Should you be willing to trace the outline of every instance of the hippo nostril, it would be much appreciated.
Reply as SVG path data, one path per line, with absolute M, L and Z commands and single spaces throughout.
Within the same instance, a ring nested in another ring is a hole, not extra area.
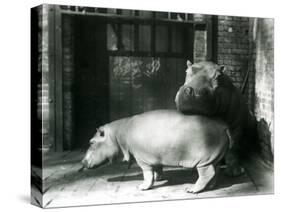
M 186 94 L 189 95 L 193 95 L 194 92 L 192 87 L 186 87 L 185 90 Z

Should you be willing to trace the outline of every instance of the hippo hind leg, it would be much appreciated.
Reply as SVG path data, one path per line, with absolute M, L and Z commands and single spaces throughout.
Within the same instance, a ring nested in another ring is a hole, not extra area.
M 216 174 L 216 171 L 214 165 L 210 164 L 212 165 L 210 165 L 203 167 L 197 167 L 198 174 L 199 176 L 195 184 L 190 188 L 186 189 L 186 192 L 191 193 L 196 193 L 200 192 L 206 188 L 209 183 L 213 180 Z
M 215 173 L 216 171 L 215 176 L 216 177 L 212 177 L 214 178 L 208 183 L 208 189 L 213 189 L 215 186 L 217 182 L 218 176 L 220 171 L 220 167 L 218 164 L 215 168 Z
M 241 167 L 239 163 L 237 154 L 235 154 L 233 150 L 230 150 L 225 156 L 225 162 L 227 166 L 225 172 L 226 175 L 232 177 L 236 177 L 241 175 L 245 173 L 245 171 L 243 167 Z

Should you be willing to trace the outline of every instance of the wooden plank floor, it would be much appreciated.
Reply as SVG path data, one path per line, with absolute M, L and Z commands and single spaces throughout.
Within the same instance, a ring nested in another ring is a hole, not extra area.
M 153 189 L 145 191 L 140 191 L 136 188 L 143 180 L 142 174 L 140 168 L 134 163 L 128 170 L 128 164 L 124 163 L 118 163 L 92 170 L 79 171 L 81 164 L 80 162 L 85 152 L 77 151 L 72 152 L 56 153 L 49 153 L 44 156 L 44 162 L 43 177 L 44 181 L 43 192 L 44 192 L 43 203 L 43 207 L 57 207 L 82 205 L 105 204 L 125 202 L 156 201 L 163 200 L 188 199 L 212 197 L 238 196 L 243 195 L 268 194 L 273 193 L 273 185 L 266 182 L 259 177 L 257 182 L 254 181 L 256 175 L 251 176 L 248 174 L 238 177 L 230 177 L 220 174 L 218 178 L 218 183 L 215 189 L 198 194 L 189 194 L 184 191 L 186 187 L 192 186 L 195 182 L 197 178 L 197 174 L 195 170 L 190 170 L 179 168 L 164 168 L 164 176 L 165 180 L 154 183 Z M 273 176 L 274 173 L 268 173 Z

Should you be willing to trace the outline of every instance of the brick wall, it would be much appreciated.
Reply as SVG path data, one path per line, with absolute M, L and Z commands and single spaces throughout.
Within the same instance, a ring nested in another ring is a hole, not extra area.
M 245 91 L 244 95 L 248 102 L 250 108 L 253 113 L 255 109 L 255 93 L 256 79 L 255 60 L 256 54 L 255 43 L 254 43 L 252 38 L 253 32 L 253 28 L 254 18 L 249 18 L 249 33 L 248 37 L 249 43 L 249 49 L 248 68 L 248 72 L 249 72 L 248 76 L 248 80 L 245 87 Z
M 42 77 L 40 83 L 37 84 L 38 89 L 37 114 L 38 118 L 42 121 L 42 128 L 41 130 L 43 146 L 46 150 L 51 148 L 55 145 L 50 142 L 49 136 L 49 64 L 49 59 L 48 42 L 49 38 L 48 33 L 48 5 L 43 5 L 40 11 L 39 20 L 39 30 L 42 30 L 42 33 L 39 33 L 39 57 L 38 59 L 39 63 L 38 70 L 41 74 Z M 73 81 L 73 74 L 74 62 L 73 57 L 74 53 L 73 48 L 73 36 L 72 23 L 70 17 L 66 17 L 62 19 L 63 45 L 63 108 L 64 112 L 63 116 L 64 122 L 63 130 L 64 140 L 64 149 L 69 149 L 71 144 L 73 124 L 74 124 L 72 115 L 73 109 L 73 105 L 72 101 L 73 95 L 73 91 L 72 87 Z
M 227 69 L 226 68 L 226 73 L 232 78 L 234 85 L 240 88 L 242 84 L 243 80 L 248 69 L 249 45 L 248 34 L 249 26 L 249 22 L 248 18 L 241 17 L 225 16 L 218 16 L 218 57 L 217 55 L 218 60 L 218 64 L 225 65 Z

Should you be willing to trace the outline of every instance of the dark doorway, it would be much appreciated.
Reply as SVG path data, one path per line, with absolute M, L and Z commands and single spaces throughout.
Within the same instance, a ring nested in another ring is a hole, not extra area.
M 109 78 L 108 65 L 109 63 L 106 48 L 106 27 L 104 19 L 96 17 L 84 17 L 78 16 L 74 18 L 74 32 L 75 36 L 74 41 L 74 56 L 75 60 L 74 77 L 74 121 L 75 123 L 73 148 L 87 146 L 89 139 L 95 134 L 95 129 L 109 120 L 108 113 L 109 115 Z

